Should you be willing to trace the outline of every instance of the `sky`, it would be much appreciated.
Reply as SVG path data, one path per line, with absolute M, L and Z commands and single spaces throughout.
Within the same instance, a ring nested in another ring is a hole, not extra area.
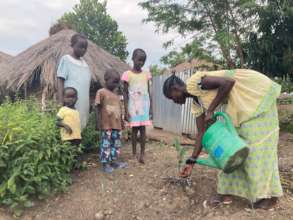
M 78 0 L 10 0 L 6 1 L 2 0 L 0 2 L 0 51 L 15 55 L 48 36 L 48 31 L 51 25 L 66 12 L 70 11 L 75 4 L 79 2 Z M 142 19 L 146 17 L 147 12 L 143 10 L 137 5 L 140 0 L 108 0 L 108 4 L 107 8 L 108 12 L 117 22 L 119 26 L 119 30 L 123 32 L 128 40 L 128 50 L 130 53 L 137 47 L 145 49 L 148 55 L 146 66 L 153 64 L 159 64 L 160 57 L 166 54 L 167 52 L 162 46 L 165 41 L 175 38 L 177 35 L 173 33 L 169 34 L 159 34 L 155 33 L 155 28 L 154 24 L 143 24 Z

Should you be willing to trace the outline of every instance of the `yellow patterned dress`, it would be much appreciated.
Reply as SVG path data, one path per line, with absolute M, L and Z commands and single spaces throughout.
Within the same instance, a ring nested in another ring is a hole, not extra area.
M 230 77 L 235 80 L 235 84 L 230 93 L 226 103 L 226 111 L 232 119 L 234 125 L 237 129 L 238 133 L 246 142 L 250 150 L 248 158 L 244 164 L 244 166 L 230 174 L 226 174 L 222 172 L 219 173 L 217 190 L 219 194 L 240 196 L 254 202 L 258 199 L 276 197 L 280 197 L 283 193 L 279 176 L 277 150 L 279 134 L 279 125 L 276 101 L 280 93 L 281 87 L 264 75 L 256 71 L 244 69 L 238 69 L 234 70 L 227 70 L 204 72 L 199 72 L 193 75 L 187 82 L 187 92 L 198 97 L 199 103 L 193 103 L 192 109 L 192 113 L 198 116 L 205 112 L 217 94 L 217 90 L 201 90 L 201 79 L 206 76 Z

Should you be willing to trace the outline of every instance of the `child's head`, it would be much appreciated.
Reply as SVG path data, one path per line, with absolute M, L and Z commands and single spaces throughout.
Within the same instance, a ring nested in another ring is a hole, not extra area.
M 173 76 L 171 76 L 165 80 L 163 87 L 163 94 L 169 99 L 173 100 L 175 103 L 180 104 L 184 104 L 186 100 L 187 96 L 186 90 L 186 86 L 184 82 L 178 77 L 174 74 L 171 75 Z
M 64 102 L 63 100 L 65 106 L 72 108 L 74 107 L 77 101 L 77 90 L 75 88 L 71 87 L 67 87 L 65 88 L 64 89 L 63 94 L 63 98 Z
M 134 66 L 134 67 L 135 70 L 139 70 L 139 72 L 144 65 L 146 61 L 147 56 L 145 51 L 142 49 L 135 49 L 133 52 L 132 58 Z
M 87 50 L 88 44 L 87 37 L 85 35 L 81 34 L 74 34 L 71 39 L 71 47 L 73 48 L 73 52 L 76 57 L 79 58 L 84 56 Z
M 104 77 L 106 88 L 110 90 L 111 91 L 112 91 L 117 88 L 119 87 L 120 83 L 120 76 L 118 72 L 116 70 L 112 69 L 107 69 L 109 70 L 106 70 Z

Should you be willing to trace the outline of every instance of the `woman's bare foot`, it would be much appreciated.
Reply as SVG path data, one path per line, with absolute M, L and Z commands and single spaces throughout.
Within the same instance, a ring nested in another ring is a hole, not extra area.
M 252 207 L 250 208 L 259 209 L 270 210 L 274 209 L 277 204 L 278 199 L 277 197 L 273 197 L 269 199 L 262 199 L 254 203 Z
M 222 195 L 222 203 L 225 205 L 229 205 L 233 203 L 233 199 L 232 196 L 228 195 Z
M 203 204 L 204 207 L 206 208 L 210 207 L 208 208 L 215 208 L 221 205 L 221 204 L 228 205 L 232 204 L 233 201 L 232 196 L 228 195 L 220 195 L 218 194 L 214 196 L 209 200 L 205 200 Z

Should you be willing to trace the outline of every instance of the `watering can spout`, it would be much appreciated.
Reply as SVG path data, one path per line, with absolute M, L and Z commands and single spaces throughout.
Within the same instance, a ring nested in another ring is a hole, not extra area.
M 214 161 L 211 157 L 209 157 L 205 159 L 197 159 L 196 162 L 197 164 L 207 166 L 213 168 L 219 168 L 219 167 Z

